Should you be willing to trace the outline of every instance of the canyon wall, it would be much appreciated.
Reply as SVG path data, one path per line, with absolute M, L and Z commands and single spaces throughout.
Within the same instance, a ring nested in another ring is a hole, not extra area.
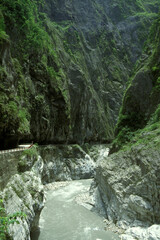
M 113 221 L 116 225 L 125 229 L 130 227 L 122 239 L 126 240 L 131 239 L 159 239 L 160 220 L 159 216 L 160 206 L 160 147 L 159 149 L 160 134 L 160 60 L 159 56 L 160 50 L 160 17 L 152 26 L 145 48 L 143 55 L 145 59 L 141 58 L 137 65 L 135 74 L 129 84 L 123 99 L 123 102 L 116 128 L 116 136 L 111 149 L 109 157 L 104 157 L 97 167 L 97 172 L 96 176 L 99 188 L 105 207 L 108 219 Z
M 0 71 L 0 112 L 1 116 L 0 121 L 1 126 L 0 133 L 0 149 L 16 146 L 18 142 L 34 141 L 41 144 L 54 143 L 74 143 L 110 141 L 113 137 L 113 130 L 118 114 L 127 80 L 131 73 L 135 62 L 141 56 L 143 44 L 146 39 L 150 25 L 157 15 L 159 1 L 155 0 L 151 3 L 147 1 L 133 1 L 125 2 L 96 0 L 92 1 L 70 1 L 66 0 L 60 1 L 49 0 L 43 1 L 19 1 L 2 0 L 1 7 L 0 62 L 1 66 Z

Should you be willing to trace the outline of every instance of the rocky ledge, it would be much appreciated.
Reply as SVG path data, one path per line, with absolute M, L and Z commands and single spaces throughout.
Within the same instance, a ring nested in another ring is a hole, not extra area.
M 159 216 L 160 208 L 160 151 L 158 145 L 158 135 L 152 143 L 145 144 L 145 135 L 144 138 L 144 143 L 136 143 L 132 145 L 132 147 L 129 146 L 122 150 L 107 157 L 105 156 L 100 158 L 98 164 L 96 171 L 96 179 L 105 209 L 108 220 L 114 223 L 118 227 L 127 231 L 122 236 L 123 240 L 129 239 L 148 240 L 155 240 L 159 239 L 160 225 L 160 215 Z

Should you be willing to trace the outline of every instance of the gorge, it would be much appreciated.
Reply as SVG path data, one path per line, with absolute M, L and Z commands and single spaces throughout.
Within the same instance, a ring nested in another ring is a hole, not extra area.
M 37 229 L 40 214 L 44 206 L 45 201 L 44 186 L 52 182 L 94 178 L 95 183 L 92 193 L 95 200 L 94 204 L 96 208 L 105 212 L 106 221 L 119 231 L 122 240 L 160 240 L 160 148 L 159 144 L 160 133 L 160 29 L 159 0 L 132 0 L 128 1 L 120 0 L 40 0 L 1 0 L 0 5 L 0 150 L 17 147 L 19 143 L 34 142 L 33 148 L 21 152 L 7 153 L 0 153 L 0 198 L 3 202 L 7 214 L 21 211 L 26 213 L 26 219 L 21 219 L 19 224 L 9 225 L 10 238 L 14 240 L 31 240 L 30 234 Z M 9 239 L 8 235 L 0 238 Z M 109 143 L 110 151 L 108 156 L 108 147 Z

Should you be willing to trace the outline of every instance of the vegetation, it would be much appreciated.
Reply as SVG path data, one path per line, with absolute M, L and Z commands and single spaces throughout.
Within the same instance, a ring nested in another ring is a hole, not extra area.
M 42 112 L 46 119 L 50 118 L 51 113 L 50 106 L 48 106 L 48 99 L 45 98 L 47 88 L 54 89 L 55 95 L 62 95 L 66 104 L 65 114 L 70 118 L 70 104 L 68 90 L 64 81 L 66 78 L 62 70 L 59 66 L 58 58 L 54 49 L 53 39 L 56 36 L 49 35 L 46 29 L 47 27 L 49 31 L 49 21 L 46 15 L 39 10 L 42 9 L 45 1 L 29 0 L 17 0 L 13 1 L 7 0 L 2 0 L 0 4 L 0 43 L 2 48 L 10 47 L 12 59 L 8 59 L 11 68 L 12 76 L 11 76 L 6 68 L 6 64 L 0 68 L 0 86 L 1 90 L 0 103 L 0 122 L 1 126 L 0 134 L 3 135 L 3 139 L 8 138 L 13 134 L 17 139 L 22 138 L 26 135 L 29 136 L 31 132 L 31 128 L 30 124 L 32 111 L 33 106 L 38 107 Z M 33 81 L 26 79 L 26 75 L 28 71 Z M 52 26 L 52 31 L 56 31 L 57 25 L 53 23 Z M 45 105 L 45 109 L 40 99 L 39 96 L 41 96 Z M 59 29 L 67 30 L 68 26 L 64 28 L 62 27 Z M 7 40 L 11 45 L 5 45 Z M 35 91 L 37 96 L 34 99 Z M 29 103 L 31 99 L 32 104 Z
M 125 145 L 130 146 L 135 142 L 137 143 L 141 142 L 142 137 L 140 136 L 147 132 L 147 131 L 151 133 L 146 137 L 146 141 L 153 139 L 157 133 L 160 129 L 160 69 L 160 63 L 159 59 L 160 47 L 160 14 L 159 17 L 154 23 L 151 28 L 150 34 L 146 43 L 144 50 L 145 54 L 148 54 L 148 58 L 143 63 L 140 59 L 139 65 L 135 70 L 135 72 L 140 70 L 138 69 L 143 69 L 144 73 L 149 71 L 150 81 L 152 85 L 152 90 L 148 96 L 150 104 L 147 107 L 144 112 L 138 111 L 139 105 L 134 101 L 132 96 L 130 96 L 130 90 L 132 86 L 134 86 L 135 77 L 133 77 L 128 88 L 125 93 L 121 110 L 120 110 L 118 122 L 116 126 L 115 133 L 116 131 L 116 137 L 113 143 L 112 151 L 120 149 L 125 148 Z M 140 99 L 141 102 L 145 101 L 145 99 Z M 139 79 L 139 81 L 144 81 L 144 79 Z M 135 112 L 132 110 L 135 109 Z M 140 138 L 140 140 L 137 139 Z
M 77 116 L 73 116 L 75 111 L 72 111 L 71 104 L 71 77 L 75 82 L 77 74 L 80 79 L 77 83 L 79 90 L 85 87 L 88 91 L 90 96 L 95 99 L 98 114 L 98 118 L 102 120 L 107 116 L 105 120 L 107 123 L 104 132 L 108 132 L 112 135 L 112 123 L 108 125 L 111 106 L 113 110 L 116 105 L 116 99 L 120 100 L 123 89 L 119 85 L 124 85 L 130 74 L 132 53 L 128 52 L 122 41 L 120 33 L 112 29 L 107 28 L 106 21 L 110 18 L 116 21 L 132 16 L 138 19 L 140 28 L 137 31 L 139 41 L 143 42 L 145 38 L 147 29 L 151 19 L 155 17 L 156 13 L 152 14 L 152 9 L 157 8 L 158 4 L 158 0 L 150 1 L 144 0 L 128 1 L 128 5 L 124 0 L 118 1 L 117 0 L 111 1 L 110 11 L 110 15 L 107 15 L 102 4 L 91 1 L 93 11 L 95 14 L 93 21 L 98 27 L 96 30 L 90 29 L 84 34 L 82 30 L 66 8 L 66 18 L 56 22 L 55 23 L 50 15 L 44 0 L 1 0 L 0 7 L 0 37 L 1 53 L 0 60 L 3 64 L 0 68 L 0 123 L 2 127 L 0 130 L 1 142 L 14 135 L 16 139 L 31 139 L 35 136 L 35 142 L 39 141 L 39 134 L 35 132 L 46 130 L 44 139 L 51 135 L 49 129 L 56 133 L 63 126 L 63 132 L 66 138 L 72 135 L 71 131 Z M 102 93 L 104 88 L 109 92 L 114 90 L 116 97 L 113 103 L 109 104 Z M 55 0 L 55 6 L 59 7 L 58 2 Z M 7 52 L 4 58 L 4 48 Z M 117 108 L 114 115 L 117 115 L 118 107 Z M 102 100 L 99 100 L 99 95 Z
M 31 158 L 32 157 L 37 157 L 38 155 L 38 144 L 34 144 L 31 148 L 24 151 L 23 152 L 22 156 L 27 156 Z
M 23 134 L 29 134 L 30 130 L 29 123 L 30 116 L 25 108 L 22 108 L 19 104 L 18 100 L 17 100 L 11 95 L 8 97 L 5 93 L 1 93 L 0 100 L 1 119 L 0 117 L 1 130 L 7 129 L 6 130 L 6 132 L 11 132 L 11 131 L 20 135 Z
M 16 223 L 18 224 L 20 223 L 18 219 L 22 219 L 26 217 L 26 214 L 21 212 L 17 212 L 13 214 L 9 215 L 6 214 L 5 209 L 3 206 L 3 200 L 0 200 L 0 240 L 10 240 L 12 239 L 9 234 L 8 229 L 9 225 Z

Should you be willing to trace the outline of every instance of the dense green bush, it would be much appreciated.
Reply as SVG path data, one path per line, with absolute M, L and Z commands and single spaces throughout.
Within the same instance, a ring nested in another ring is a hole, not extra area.
M 156 123 L 160 121 L 160 104 L 159 104 L 156 110 L 152 116 L 151 117 L 149 123 L 150 124 Z
M 0 120 L 0 125 L 2 130 L 3 128 L 3 133 L 5 128 L 8 133 L 9 134 L 14 131 L 16 133 L 21 135 L 22 134 L 29 134 L 30 130 L 30 127 L 29 122 L 30 116 L 27 112 L 26 109 L 22 108 L 14 98 L 8 98 L 6 94 L 2 93 L 1 92 L 0 99 L 0 113 L 1 111 Z
M 15 40 L 19 41 L 19 50 L 25 54 L 30 53 L 41 50 L 42 51 L 46 49 L 48 49 L 52 52 L 53 51 L 51 47 L 50 46 L 50 38 L 46 31 L 45 30 L 44 24 L 45 14 L 43 14 L 39 12 L 39 8 L 42 6 L 44 1 L 30 0 L 16 0 L 12 1 L 8 0 L 2 0 L 0 5 L 2 10 L 3 16 L 0 26 L 4 32 L 5 27 L 5 25 L 8 32 L 9 33 L 13 33 L 13 38 L 14 36 L 15 38 L 14 33 L 16 30 L 16 34 L 20 38 Z
M 7 40 L 8 38 L 8 36 L 5 31 L 5 26 L 4 19 L 1 9 L 0 12 L 0 45 L 2 41 L 3 40 Z

